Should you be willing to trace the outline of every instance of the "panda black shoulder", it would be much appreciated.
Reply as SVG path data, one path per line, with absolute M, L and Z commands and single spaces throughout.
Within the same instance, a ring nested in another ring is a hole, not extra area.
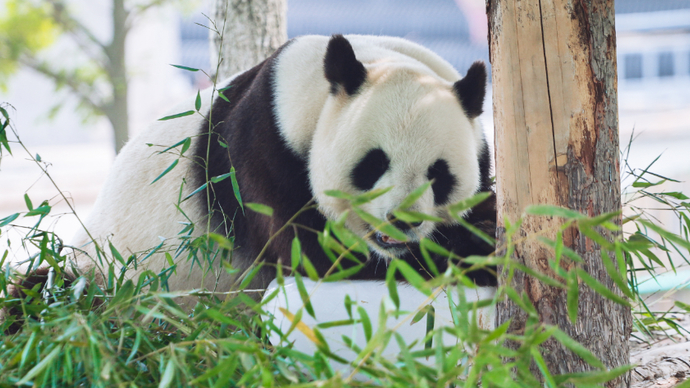
M 205 122 L 199 130 L 200 135 L 195 147 L 194 187 L 199 187 L 211 179 L 229 173 L 234 166 L 242 201 L 259 203 L 272 207 L 275 211 L 272 219 L 248 211 L 244 212 L 236 198 L 230 179 L 207 184 L 208 195 L 197 194 L 201 199 L 196 201 L 205 210 L 210 209 L 215 232 L 228 235 L 232 232 L 244 251 L 243 256 L 248 257 L 258 253 L 274 231 L 292 217 L 313 198 L 308 179 L 307 162 L 293 150 L 281 135 L 275 113 L 275 69 L 279 58 L 291 41 L 276 51 L 273 55 L 251 69 L 233 78 L 223 93 L 226 99 L 216 98 L 210 113 L 211 124 Z M 281 240 L 273 243 L 276 252 L 282 251 Z M 320 227 L 324 217 L 316 216 L 317 223 L 313 227 Z M 304 221 L 313 224 L 313 218 Z

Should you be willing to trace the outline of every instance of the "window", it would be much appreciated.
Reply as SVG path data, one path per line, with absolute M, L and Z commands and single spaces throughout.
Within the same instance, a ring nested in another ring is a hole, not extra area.
M 625 79 L 642 79 L 642 54 L 626 54 L 624 58 L 625 70 Z
M 668 77 L 674 75 L 674 57 L 672 52 L 661 52 L 658 56 L 658 77 Z

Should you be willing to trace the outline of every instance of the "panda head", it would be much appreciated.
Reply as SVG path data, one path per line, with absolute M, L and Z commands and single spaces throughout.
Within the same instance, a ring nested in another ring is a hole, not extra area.
M 344 37 L 336 35 L 329 42 L 324 61 L 324 75 L 331 87 L 330 94 L 319 119 L 313 139 L 309 159 L 310 182 L 321 212 L 330 219 L 336 219 L 351 206 L 347 201 L 326 195 L 326 190 L 338 190 L 357 195 L 373 189 L 392 187 L 389 191 L 360 207 L 382 220 L 392 219 L 392 213 L 413 190 L 430 181 L 432 187 L 409 209 L 448 219 L 444 205 L 455 203 L 476 193 L 480 186 L 479 156 L 486 144 L 477 117 L 481 112 L 485 92 L 486 70 L 483 63 L 474 63 L 465 77 L 454 83 L 444 80 L 417 60 L 380 60 L 365 65 L 357 60 L 353 48 Z M 351 211 L 345 225 L 359 236 L 366 236 L 370 249 L 384 258 L 399 257 L 407 251 L 406 245 L 379 232 L 372 233 L 371 227 Z M 394 224 L 406 233 L 409 244 L 431 235 L 436 227 L 435 222 L 425 221 L 415 226 L 399 222 Z

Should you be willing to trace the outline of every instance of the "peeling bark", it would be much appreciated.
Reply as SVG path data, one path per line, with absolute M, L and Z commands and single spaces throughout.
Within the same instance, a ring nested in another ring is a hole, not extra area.
M 487 6 L 493 83 L 498 214 L 499 226 L 497 234 L 499 247 L 506 242 L 504 216 L 512 222 L 520 218 L 525 208 L 533 204 L 550 204 L 569 208 L 590 216 L 621 210 L 620 195 L 614 0 L 489 0 Z M 512 287 L 527 294 L 539 312 L 542 323 L 556 325 L 593 352 L 611 369 L 629 363 L 628 341 L 632 322 L 630 310 L 600 296 L 581 283 L 577 324 L 573 325 L 567 317 L 566 292 L 545 285 L 520 273 L 514 277 Z M 619 292 L 607 274 L 601 259 L 600 247 L 573 228 L 564 233 L 564 244 L 579 254 L 586 261 L 582 268 L 610 289 Z M 544 357 L 551 372 L 558 374 L 590 370 L 585 362 L 552 339 L 542 345 Z M 555 277 L 547 264 L 554 254 L 531 237 L 517 244 L 514 258 L 531 268 Z M 527 237 L 538 233 L 554 239 L 561 220 L 527 217 L 522 225 L 519 236 Z M 497 325 L 512 319 L 511 330 L 518 331 L 525 326 L 526 314 L 507 299 L 500 302 L 497 313 Z M 607 387 L 628 387 L 630 374 L 608 383 Z M 610 241 L 618 236 L 608 233 Z M 613 220 L 620 225 L 620 217 Z
M 690 357 L 665 357 L 660 361 L 636 367 L 632 372 L 632 388 L 652 388 L 675 387 L 690 377 Z

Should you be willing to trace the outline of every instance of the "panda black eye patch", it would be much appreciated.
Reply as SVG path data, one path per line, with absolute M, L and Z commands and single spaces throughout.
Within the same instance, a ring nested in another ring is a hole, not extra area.
M 441 205 L 447 202 L 452 191 L 456 183 L 456 179 L 450 172 L 448 164 L 445 160 L 439 159 L 431 166 L 430 166 L 427 172 L 427 177 L 429 180 L 433 180 L 432 186 L 432 190 L 434 194 L 434 201 L 436 205 Z
M 366 191 L 372 189 L 375 184 L 388 169 L 390 164 L 390 160 L 386 154 L 381 148 L 369 150 L 367 153 L 357 164 L 351 173 L 351 178 L 354 186 L 361 190 Z

